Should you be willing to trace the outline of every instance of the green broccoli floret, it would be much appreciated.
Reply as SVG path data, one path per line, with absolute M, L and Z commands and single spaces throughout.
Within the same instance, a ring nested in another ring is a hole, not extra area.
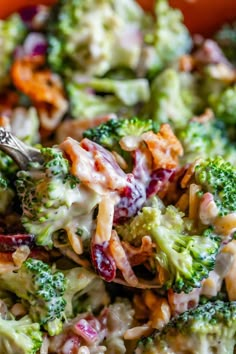
M 171 288 L 178 293 L 182 291 L 188 293 L 194 288 L 200 287 L 202 279 L 207 278 L 210 271 L 214 269 L 215 260 L 220 244 L 220 239 L 211 234 L 210 230 L 201 236 L 189 235 L 190 232 L 188 222 L 184 220 L 184 214 L 178 211 L 174 206 L 170 205 L 166 209 L 162 210 L 154 207 L 144 207 L 141 212 L 128 223 L 117 227 L 118 234 L 126 241 L 133 243 L 135 245 L 140 245 L 142 237 L 146 235 L 150 236 L 157 247 L 155 255 L 155 260 L 169 273 L 169 280 L 164 284 L 165 288 Z
M 119 142 L 122 137 L 129 136 L 139 136 L 145 132 L 153 130 L 153 124 L 151 120 L 142 120 L 136 117 L 128 119 L 112 119 L 94 128 L 89 129 L 84 132 L 83 136 L 101 145 L 110 150 L 120 151 Z
M 168 323 L 166 327 L 161 331 L 157 331 L 150 337 L 144 339 L 139 342 L 135 353 L 140 354 L 167 354 L 171 353 L 206 354 L 223 354 L 221 353 L 233 354 L 236 343 L 236 302 L 229 302 L 217 301 L 215 302 L 209 302 L 205 305 L 201 305 L 194 309 L 186 312 L 180 315 Z
M 88 286 L 89 284 L 94 283 L 96 276 L 96 275 L 88 270 L 81 267 L 82 268 L 74 268 L 67 271 L 63 271 L 64 274 L 67 282 L 65 291 L 64 296 L 63 296 L 66 302 L 65 313 L 66 317 L 69 318 L 74 317 L 74 302 L 76 295 Z
M 0 274 L 0 287 L 17 295 L 29 308 L 29 314 L 33 321 L 38 322 L 46 328 L 51 336 L 57 334 L 62 330 L 62 319 L 63 319 L 66 302 L 63 296 L 66 286 L 66 281 L 63 273 L 58 271 L 53 271 L 50 266 L 39 260 L 29 258 L 24 262 L 19 270 Z
M 88 79 L 84 78 L 81 82 L 76 82 L 75 85 L 80 89 L 91 89 L 98 93 L 114 94 L 124 105 L 131 106 L 136 104 L 140 102 L 147 102 L 150 96 L 149 89 L 149 84 L 147 79 L 142 78 L 138 79 L 124 80 L 117 80 L 105 78 L 100 79 L 96 78 Z
M 181 12 L 178 10 L 170 7 L 167 0 L 156 0 L 155 10 L 156 18 L 156 22 L 150 31 L 144 38 L 148 48 L 152 54 L 151 59 L 146 65 L 151 75 L 158 71 L 162 70 L 166 66 L 191 49 L 191 38 L 187 29 L 182 22 L 183 17 Z
M 29 233 L 34 234 L 38 245 L 52 247 L 53 243 L 52 237 L 55 232 L 62 229 L 76 233 L 74 225 L 78 225 L 78 217 L 92 212 L 93 208 L 97 205 L 99 196 L 96 193 L 81 186 L 78 179 L 69 173 L 70 168 L 68 160 L 64 158 L 60 149 L 55 148 L 42 148 L 41 152 L 44 159 L 44 164 L 34 163 L 30 164 L 28 171 L 19 171 L 17 175 L 16 185 L 18 196 L 21 202 L 23 211 L 22 222 L 25 228 Z M 86 203 L 83 202 L 86 197 Z
M 214 199 L 219 211 L 219 215 L 223 216 L 236 211 L 236 170 L 234 166 L 227 162 L 221 157 L 217 157 L 211 158 L 201 161 L 195 168 L 195 176 L 196 182 L 202 186 L 203 192 L 209 192 L 213 195 Z
M 69 98 L 70 106 L 70 110 L 72 117 L 77 120 L 86 118 L 88 119 L 92 119 L 95 117 L 113 113 L 122 113 L 120 112 L 126 113 L 127 110 L 122 103 L 116 96 L 110 95 L 103 97 L 96 95 L 80 88 L 72 82 L 71 82 L 66 85 L 67 93 Z
M 169 123 L 173 129 L 179 129 L 185 127 L 192 116 L 193 115 L 190 108 L 186 104 L 184 100 L 181 95 L 181 84 L 179 74 L 173 69 L 167 69 L 156 77 L 151 86 L 151 97 L 149 102 L 147 106 L 147 110 L 149 115 L 157 125 L 164 123 Z
M 52 11 L 52 19 L 49 24 L 49 51 L 48 55 L 49 63 L 55 71 L 59 71 L 64 74 L 75 70 L 83 73 L 83 75 L 96 76 L 102 76 L 110 70 L 114 68 L 126 68 L 135 69 L 138 65 L 141 52 L 142 43 L 139 39 L 140 31 L 149 20 L 150 16 L 146 14 L 134 0 L 102 0 L 95 3 L 93 0 L 60 0 L 56 6 Z M 132 36 L 127 45 L 124 44 L 128 37 Z M 136 34 L 138 40 L 132 40 Z
M 235 63 L 236 61 L 236 22 L 233 23 L 224 25 L 217 33 L 216 32 L 215 39 L 218 43 L 224 52 L 227 57 L 230 61 Z
M 32 323 L 31 319 L 27 315 L 19 320 L 6 320 L 0 317 L 0 352 L 6 354 L 36 354 L 40 348 L 42 343 L 42 334 L 40 331 L 40 325 L 37 323 Z
M 0 20 L 0 50 L 1 54 L 0 59 L 0 90 L 7 84 L 9 83 L 9 77 L 10 79 L 9 71 L 13 56 L 13 53 L 16 47 L 22 40 L 26 32 L 25 27 L 19 15 L 17 14 L 13 14 L 5 20 Z
M 17 167 L 11 158 L 7 155 L 4 152 L 0 151 L 0 214 L 5 214 L 11 205 L 12 202 L 15 196 L 15 190 L 13 182 L 16 175 Z
M 236 124 L 236 85 L 232 86 L 234 87 L 229 87 L 222 91 L 222 92 L 210 95 L 209 100 L 209 102 L 217 118 L 228 124 Z
M 15 194 L 12 188 L 10 187 L 9 182 L 9 181 L 0 174 L 0 214 L 5 214 L 9 207 L 15 195 Z
M 236 153 L 234 144 L 231 142 L 225 133 L 226 129 L 223 122 L 217 121 L 212 119 L 212 120 L 202 123 L 195 121 L 190 121 L 187 126 L 183 129 L 178 131 L 177 134 L 178 139 L 180 140 L 184 150 L 184 155 L 181 159 L 182 164 L 191 163 L 198 158 L 202 158 L 215 157 L 219 155 L 225 158 L 225 160 L 235 164 L 236 160 Z

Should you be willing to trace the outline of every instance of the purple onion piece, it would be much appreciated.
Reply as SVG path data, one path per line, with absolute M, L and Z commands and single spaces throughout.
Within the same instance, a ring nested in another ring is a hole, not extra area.
M 43 55 L 46 53 L 47 47 L 47 42 L 43 34 L 34 32 L 31 32 L 26 38 L 23 45 L 24 54 L 27 56 Z

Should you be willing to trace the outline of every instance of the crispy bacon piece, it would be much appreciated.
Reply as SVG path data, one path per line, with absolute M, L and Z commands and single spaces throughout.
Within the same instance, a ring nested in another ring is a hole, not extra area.
M 153 159 L 154 166 L 153 171 L 160 168 L 171 169 L 175 168 L 178 164 L 178 157 L 183 155 L 183 149 L 181 144 L 174 134 L 171 128 L 168 124 L 163 124 L 160 129 L 160 130 L 156 135 L 152 130 L 141 135 L 143 139 L 147 145 L 152 155 Z
M 127 184 L 127 180 L 126 175 L 116 162 L 112 154 L 101 146 L 87 139 L 83 139 L 80 144 L 72 138 L 68 138 L 59 146 L 66 154 L 72 162 L 71 173 L 76 176 L 86 185 L 98 193 L 103 195 L 112 191 L 120 191 L 124 189 Z
M 122 240 L 122 245 L 128 257 L 129 261 L 132 266 L 136 266 L 143 263 L 149 258 L 150 258 L 153 252 L 153 248 L 156 246 L 152 243 L 150 236 L 144 236 L 142 239 L 142 243 L 140 247 L 135 247 L 130 244 L 130 243 L 123 241 Z
M 68 104 L 64 94 L 62 85 L 58 77 L 49 70 L 47 69 L 41 69 L 45 62 L 44 56 L 33 56 L 31 57 L 27 57 L 16 59 L 12 65 L 11 74 L 14 85 L 21 91 L 30 97 L 38 111 L 42 127 L 50 131 L 55 129 L 59 123 L 68 108 Z

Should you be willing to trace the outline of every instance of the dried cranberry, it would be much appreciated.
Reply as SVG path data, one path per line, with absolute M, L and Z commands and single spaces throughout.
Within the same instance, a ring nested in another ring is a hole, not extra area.
M 120 200 L 118 204 L 115 206 L 114 217 L 114 223 L 118 223 L 137 214 L 137 212 L 141 209 L 143 205 L 146 200 L 146 193 L 144 184 L 140 181 L 135 179 L 133 175 L 129 174 L 128 177 L 127 181 L 127 185 L 122 192 L 120 196 Z
M 93 244 L 92 247 L 92 261 L 96 271 L 105 281 L 109 282 L 113 280 L 115 278 L 116 274 L 116 265 L 114 260 L 109 253 L 108 244 L 108 242 L 104 242 L 101 244 Z
M 150 198 L 152 196 L 156 195 L 170 179 L 173 174 L 174 174 L 175 170 L 161 168 L 152 172 L 150 182 L 148 186 L 146 191 L 147 195 L 147 198 Z
M 8 235 L 0 234 L 0 252 L 13 252 L 20 246 L 25 245 L 31 248 L 34 244 L 34 236 L 29 234 L 20 234 Z

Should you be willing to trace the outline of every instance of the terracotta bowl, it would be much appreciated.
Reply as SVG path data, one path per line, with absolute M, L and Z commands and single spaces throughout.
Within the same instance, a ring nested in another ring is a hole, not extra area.
M 200 33 L 205 35 L 209 35 L 225 22 L 236 20 L 236 0 L 170 0 L 170 2 L 173 7 L 177 7 L 181 9 L 184 15 L 186 24 L 192 33 Z M 54 3 L 56 0 L 11 0 L 13 1 L 5 0 L 0 0 L 0 18 L 4 18 L 11 13 L 18 10 L 23 7 L 39 3 L 50 4 Z M 136 0 L 148 11 L 152 11 L 154 2 L 156 0 Z

